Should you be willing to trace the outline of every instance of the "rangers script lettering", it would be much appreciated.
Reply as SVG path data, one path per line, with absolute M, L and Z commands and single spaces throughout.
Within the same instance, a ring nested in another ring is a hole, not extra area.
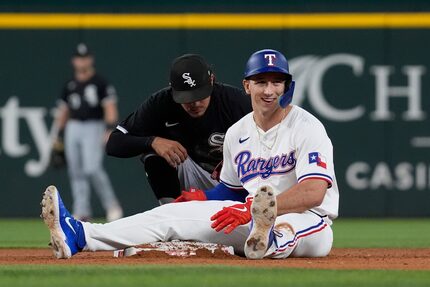
M 288 154 L 277 155 L 273 157 L 267 159 L 261 158 L 253 158 L 251 151 L 241 151 L 235 158 L 235 162 L 237 165 L 237 173 L 238 177 L 242 183 L 244 183 L 258 176 L 264 179 L 268 178 L 272 175 L 277 175 L 289 173 L 291 171 L 295 169 L 296 163 L 295 152 L 293 151 Z

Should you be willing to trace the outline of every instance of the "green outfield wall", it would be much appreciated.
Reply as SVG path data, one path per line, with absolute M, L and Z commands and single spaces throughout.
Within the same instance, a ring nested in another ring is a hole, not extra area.
M 70 57 L 73 47 L 80 41 L 86 41 L 95 54 L 98 71 L 112 82 L 118 90 L 120 117 L 124 118 L 152 93 L 168 84 L 168 71 L 171 60 L 184 52 L 201 53 L 212 65 L 218 80 L 240 86 L 245 62 L 251 53 L 258 49 L 273 48 L 286 53 L 296 82 L 294 103 L 308 109 L 324 123 L 334 146 L 336 174 L 341 196 L 340 215 L 348 216 L 430 216 L 430 14 L 426 5 L 418 1 L 390 6 L 389 1 L 383 1 L 377 6 L 355 4 L 356 8 L 334 1 L 339 5 L 323 6 L 312 0 L 307 7 L 293 1 L 277 10 L 275 1 L 268 2 L 272 10 L 263 9 L 264 14 L 257 14 L 241 1 L 230 10 L 227 2 L 221 2 L 219 7 L 211 5 L 189 6 L 188 10 L 174 1 L 163 7 L 128 1 L 125 8 L 109 2 L 103 6 L 81 4 L 73 7 L 43 0 L 36 4 L 6 2 L 0 5 L 0 161 L 1 199 L 0 216 L 35 216 L 39 214 L 39 203 L 44 187 L 54 183 L 62 190 L 66 203 L 71 204 L 69 181 L 65 170 L 54 170 L 48 167 L 50 149 L 49 142 L 56 99 L 64 82 L 71 77 Z M 106 158 L 107 169 L 128 215 L 156 206 L 157 202 L 148 187 L 139 159 L 120 159 Z M 97 216 L 102 214 L 97 198 L 93 196 Z

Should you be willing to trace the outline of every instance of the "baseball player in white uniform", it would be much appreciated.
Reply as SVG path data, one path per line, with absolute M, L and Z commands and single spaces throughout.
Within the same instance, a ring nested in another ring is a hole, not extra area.
M 114 250 L 157 241 L 188 240 L 216 243 L 233 246 L 236 254 L 245 256 L 250 259 L 300 257 L 320 257 L 328 255 L 332 247 L 333 237 L 331 225 L 338 213 L 338 190 L 334 170 L 332 144 L 321 122 L 302 108 L 291 104 L 294 89 L 294 85 L 285 56 L 276 50 L 265 49 L 252 54 L 247 63 L 243 83 L 245 91 L 251 98 L 253 111 L 240 120 L 227 131 L 224 143 L 224 159 L 220 177 L 221 181 L 214 189 L 206 190 L 184 191 L 177 203 L 167 204 L 136 215 L 105 224 L 94 224 L 75 220 L 66 209 L 56 188 L 52 185 L 46 189 L 42 202 L 42 217 L 50 230 L 52 247 L 57 258 L 68 258 L 81 251 Z M 237 200 L 237 191 L 248 190 L 248 195 L 242 202 Z

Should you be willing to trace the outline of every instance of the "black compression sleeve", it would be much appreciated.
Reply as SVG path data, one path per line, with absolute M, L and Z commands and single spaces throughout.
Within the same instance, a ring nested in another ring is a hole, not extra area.
M 118 130 L 114 130 L 111 134 L 108 141 L 106 145 L 106 153 L 111 156 L 123 158 L 127 158 L 132 157 L 148 152 L 153 151 L 151 145 L 155 137 L 151 136 L 144 137 L 125 134 Z

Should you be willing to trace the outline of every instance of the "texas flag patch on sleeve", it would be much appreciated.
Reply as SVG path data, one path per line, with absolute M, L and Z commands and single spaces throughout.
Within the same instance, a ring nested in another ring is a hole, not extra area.
M 318 152 L 312 152 L 310 153 L 309 154 L 309 164 L 311 164 L 316 163 L 318 167 L 319 166 L 325 169 L 327 168 L 327 165 L 325 157 L 324 157 Z

